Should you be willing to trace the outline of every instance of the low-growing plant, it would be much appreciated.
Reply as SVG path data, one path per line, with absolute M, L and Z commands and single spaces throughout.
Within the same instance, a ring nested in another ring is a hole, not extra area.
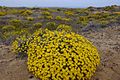
M 55 30 L 57 27 L 55 22 L 49 22 L 47 23 L 45 28 L 47 28 L 49 30 Z
M 8 13 L 5 12 L 0 12 L 0 16 L 4 16 Z
M 33 17 L 27 17 L 26 20 L 31 21 L 35 20 L 34 19 Z
M 13 19 L 9 21 L 10 24 L 16 26 L 16 27 L 20 27 L 22 25 L 22 21 L 18 19 Z
M 67 22 L 71 21 L 71 18 L 62 18 L 63 21 Z
M 53 16 L 44 16 L 45 19 L 53 19 Z
M 36 28 L 41 28 L 42 27 L 42 23 L 39 22 L 32 25 Z
M 30 10 L 24 10 L 20 11 L 21 15 L 24 16 L 28 16 L 32 14 L 33 12 Z
M 47 11 L 43 11 L 41 14 L 45 16 L 50 16 L 51 14 L 51 13 Z
M 62 17 L 60 16 L 56 16 L 56 18 L 54 19 L 58 20 L 62 20 Z
M 69 16 L 73 16 L 75 14 L 71 11 L 68 11 L 64 12 L 64 13 Z
M 108 21 L 99 21 L 99 23 L 102 28 L 106 27 L 109 23 Z
M 16 26 L 10 25 L 6 25 L 2 27 L 2 30 L 7 31 L 15 30 L 16 28 Z
M 68 25 L 62 24 L 60 24 L 57 28 L 56 30 L 59 31 L 63 31 L 63 30 L 67 32 L 71 32 L 72 31 L 72 27 Z

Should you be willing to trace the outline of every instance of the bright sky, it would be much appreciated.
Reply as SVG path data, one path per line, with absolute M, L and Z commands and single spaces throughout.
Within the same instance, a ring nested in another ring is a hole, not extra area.
M 94 6 L 101 7 L 111 5 L 120 5 L 120 0 L 0 0 L 0 6 L 4 6 L 15 7 L 67 7 L 71 8 L 69 7 L 74 8 L 85 7 Z

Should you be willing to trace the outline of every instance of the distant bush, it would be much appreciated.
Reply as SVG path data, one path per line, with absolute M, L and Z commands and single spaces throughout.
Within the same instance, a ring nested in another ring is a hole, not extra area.
M 22 21 L 18 19 L 13 19 L 9 21 L 10 24 L 16 26 L 16 27 L 20 27 L 22 23 Z
M 7 31 L 15 30 L 17 28 L 15 26 L 11 25 L 6 25 L 2 27 L 2 30 Z
M 28 16 L 32 14 L 32 11 L 30 10 L 24 10 L 20 11 L 21 15 L 26 16 Z
M 73 16 L 75 14 L 71 11 L 68 11 L 64 12 L 64 13 L 69 16 Z
M 57 28 L 56 30 L 59 31 L 63 31 L 63 30 L 67 32 L 68 32 L 72 31 L 72 27 L 64 24 L 60 24 Z
M 49 30 L 55 30 L 57 27 L 55 22 L 49 22 L 47 23 L 45 28 L 47 28 Z
M 11 15 L 15 14 L 13 15 L 18 14 L 21 12 L 17 9 L 9 9 L 7 12 L 7 14 L 13 14 Z
M 56 16 L 56 18 L 54 19 L 58 20 L 62 20 L 62 17 L 60 16 Z
M 53 19 L 53 16 L 44 16 L 45 19 Z
M 4 16 L 8 13 L 5 12 L 0 12 L 0 16 Z
M 63 21 L 67 22 L 71 21 L 71 18 L 62 18 Z
M 32 17 L 27 17 L 26 19 L 29 21 L 33 21 L 35 19 Z
M 44 19 L 44 16 L 39 16 L 38 19 Z
M 89 21 L 87 20 L 89 20 L 88 17 L 84 16 L 80 16 L 77 22 L 77 24 L 81 24 L 82 26 L 86 26 L 87 25 Z
M 36 28 L 41 28 L 42 24 L 43 23 L 38 22 L 40 23 L 36 23 L 32 25 Z
M 43 11 L 41 14 L 45 16 L 50 16 L 51 14 L 51 13 L 47 11 Z
M 120 12 L 113 12 L 115 13 L 113 14 L 120 15 Z
M 99 21 L 99 23 L 102 28 L 106 27 L 109 23 L 109 21 Z

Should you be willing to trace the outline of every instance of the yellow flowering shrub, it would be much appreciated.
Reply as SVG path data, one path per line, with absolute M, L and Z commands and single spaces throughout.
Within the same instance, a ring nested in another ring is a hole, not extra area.
M 13 44 L 14 49 L 19 52 L 23 52 L 27 54 L 28 58 L 27 62 L 28 68 L 28 70 L 41 80 L 62 80 L 60 79 L 67 80 L 86 80 L 91 78 L 100 62 L 100 60 L 98 52 L 95 46 L 92 45 L 92 43 L 82 36 L 73 32 L 67 32 L 64 30 L 60 31 L 51 31 L 47 29 L 44 30 L 40 29 L 39 29 L 29 38 L 21 38 L 23 42 L 21 46 L 20 47 L 19 40 L 14 42 Z M 19 47 L 18 45 L 19 43 Z

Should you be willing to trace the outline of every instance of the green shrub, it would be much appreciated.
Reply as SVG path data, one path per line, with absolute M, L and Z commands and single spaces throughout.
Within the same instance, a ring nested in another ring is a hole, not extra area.
M 53 19 L 53 16 L 44 16 L 45 19 Z
M 77 24 L 81 24 L 82 26 L 86 26 L 87 25 L 89 21 L 88 22 L 88 17 L 86 16 L 80 16 L 78 22 L 77 20 Z
M 56 16 L 56 18 L 54 19 L 58 20 L 62 20 L 62 17 L 60 16 Z
M 69 16 L 73 16 L 75 14 L 71 11 L 66 11 L 65 14 Z
M 8 13 L 5 12 L 0 12 L 0 16 L 4 16 Z
M 2 30 L 7 31 L 15 30 L 17 28 L 15 26 L 11 25 L 6 25 L 2 27 Z
M 102 28 L 106 27 L 109 23 L 109 21 L 98 21 L 100 25 Z
M 33 21 L 35 19 L 32 17 L 27 17 L 26 19 L 29 21 Z
M 44 31 L 40 29 L 41 30 L 36 31 L 31 38 L 27 40 L 23 46 L 18 47 L 18 41 L 15 41 L 13 45 L 13 49 L 16 49 L 24 52 L 27 53 L 28 57 L 27 61 L 28 69 L 31 73 L 32 73 L 38 78 L 42 80 L 62 80 L 60 79 L 67 80 L 89 80 L 93 74 L 95 72 L 96 68 L 100 62 L 100 60 L 98 52 L 95 46 L 91 45 L 93 44 L 87 40 L 87 39 L 80 35 L 76 34 L 72 32 L 68 33 L 64 31 L 60 32 L 56 31 L 53 32 L 48 30 L 44 30 Z
M 15 15 L 20 13 L 18 9 L 9 9 L 7 12 L 7 14 L 10 14 Z
M 63 30 L 67 32 L 68 32 L 72 31 L 72 27 L 64 24 L 60 24 L 57 28 L 56 30 L 59 31 L 63 31 Z
M 49 16 L 51 15 L 50 12 L 46 11 L 44 11 L 43 10 L 42 15 Z
M 28 16 L 32 14 L 32 11 L 30 10 L 23 10 L 19 13 L 21 13 L 21 15 L 26 16 Z
M 10 24 L 16 26 L 16 27 L 20 27 L 22 25 L 22 21 L 18 19 L 13 19 L 9 21 Z
M 45 28 L 49 29 L 50 30 L 55 30 L 57 27 L 55 22 L 49 22 L 47 23 Z
M 38 19 L 44 19 L 44 16 L 39 16 Z
M 42 24 L 43 23 L 38 22 L 40 23 L 36 23 L 32 25 L 36 28 L 41 28 Z
M 71 21 L 71 18 L 62 18 L 63 21 L 67 22 Z

